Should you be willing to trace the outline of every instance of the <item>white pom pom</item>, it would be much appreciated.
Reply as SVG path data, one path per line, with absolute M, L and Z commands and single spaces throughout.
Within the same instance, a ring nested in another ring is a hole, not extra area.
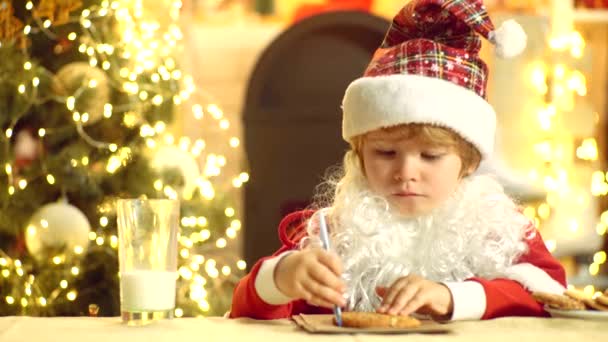
M 36 159 L 38 152 L 38 142 L 32 135 L 29 131 L 25 130 L 20 130 L 16 137 L 16 141 L 14 147 L 14 153 L 16 158 L 21 159 L 32 160 Z
M 511 58 L 517 56 L 525 49 L 527 41 L 527 36 L 520 24 L 511 19 L 503 22 L 501 26 L 496 30 L 489 33 L 489 40 L 496 45 L 496 53 L 499 57 L 506 58 Z

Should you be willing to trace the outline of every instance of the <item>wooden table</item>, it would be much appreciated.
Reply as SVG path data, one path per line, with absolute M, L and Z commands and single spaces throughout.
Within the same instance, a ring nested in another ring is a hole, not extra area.
M 289 342 L 312 341 L 316 342 L 333 341 L 402 341 L 406 338 L 408 342 L 423 341 L 511 342 L 574 341 L 608 341 L 608 321 L 571 319 L 523 318 L 504 318 L 486 321 L 455 322 L 447 325 L 453 331 L 449 334 L 435 335 L 412 334 L 406 335 L 379 335 L 363 334 L 345 335 L 311 334 L 302 330 L 289 320 L 259 321 L 248 319 L 229 319 L 217 317 L 207 318 L 184 318 L 158 322 L 142 327 L 132 327 L 122 324 L 119 318 L 63 317 L 50 318 L 16 317 L 0 317 L 0 341 L 5 342 L 27 341 L 94 342 L 117 342 L 122 341 L 133 342 L 142 341 L 147 342 L 162 341 L 207 342 L 212 341 Z

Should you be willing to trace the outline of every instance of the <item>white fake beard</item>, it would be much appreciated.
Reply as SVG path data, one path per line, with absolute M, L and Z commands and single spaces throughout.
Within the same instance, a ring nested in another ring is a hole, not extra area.
M 406 219 L 383 198 L 371 192 L 358 165 L 348 165 L 345 157 L 346 173 L 338 184 L 336 194 L 330 209 L 329 224 L 332 249 L 340 256 L 343 264 L 343 278 L 347 285 L 346 297 L 348 311 L 375 311 L 382 299 L 374 291 L 379 286 L 390 287 L 396 279 L 412 273 L 437 282 L 461 281 L 474 276 L 491 279 L 501 276 L 506 268 L 512 265 L 516 258 L 527 250 L 524 238 L 529 221 L 524 216 L 517 213 L 515 203 L 504 194 L 501 186 L 488 176 L 473 176 L 465 178 L 452 196 L 442 205 L 427 215 Z M 312 221 L 317 221 L 317 215 L 313 215 L 308 226 L 309 237 L 303 241 L 302 246 L 318 245 L 318 231 Z

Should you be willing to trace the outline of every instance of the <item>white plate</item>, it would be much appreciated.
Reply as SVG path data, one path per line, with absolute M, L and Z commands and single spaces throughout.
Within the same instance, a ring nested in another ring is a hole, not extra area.
M 604 320 L 608 320 L 608 311 L 603 311 L 581 310 L 562 310 L 549 307 L 545 305 L 545 310 L 550 313 L 552 317 L 561 318 L 577 318 L 581 319 Z

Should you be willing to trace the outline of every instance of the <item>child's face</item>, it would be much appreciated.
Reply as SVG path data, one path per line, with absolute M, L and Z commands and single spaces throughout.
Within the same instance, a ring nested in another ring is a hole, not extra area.
M 372 190 L 384 196 L 404 215 L 410 217 L 426 214 L 444 202 L 455 190 L 460 181 L 462 162 L 459 156 L 453 149 L 426 142 L 419 138 L 405 138 L 398 135 L 379 130 L 370 133 L 365 136 L 361 150 L 365 174 Z

